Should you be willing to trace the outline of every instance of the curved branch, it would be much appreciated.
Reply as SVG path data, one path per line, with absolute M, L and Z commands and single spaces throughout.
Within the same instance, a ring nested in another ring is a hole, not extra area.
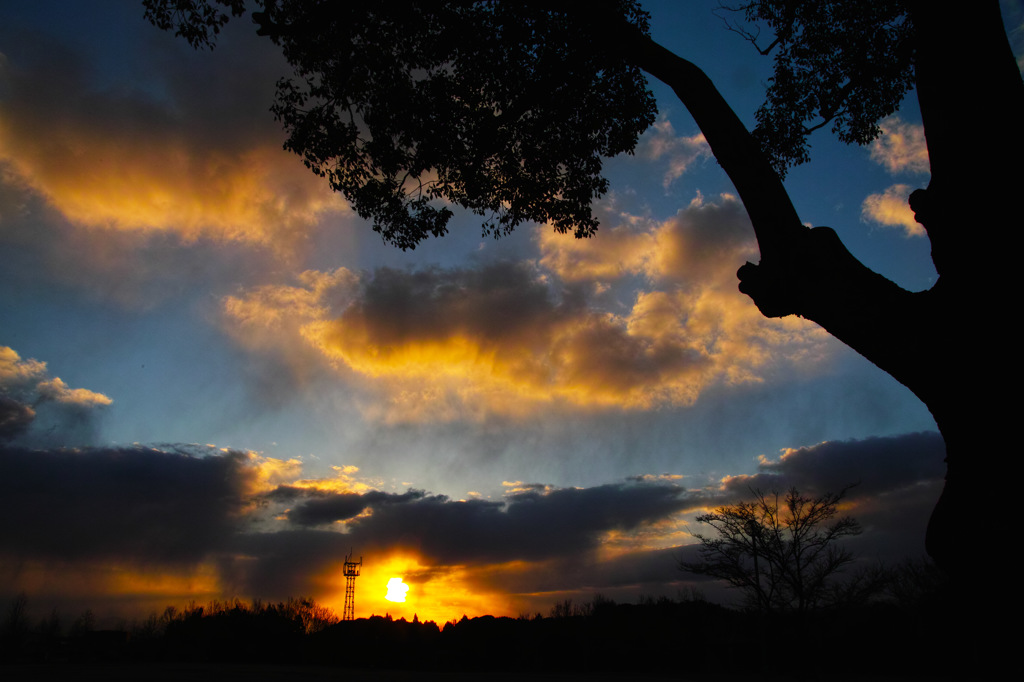
M 777 173 L 773 170 L 758 144 L 704 72 L 692 63 L 680 57 L 633 29 L 622 42 L 624 51 L 633 63 L 671 87 L 696 120 L 715 156 L 736 187 L 750 217 L 763 260 L 787 262 L 793 243 L 806 235 L 807 228 L 803 226 Z
M 860 263 L 841 242 L 835 231 L 828 227 L 808 228 L 802 224 L 781 181 L 755 140 L 701 69 L 636 31 L 626 32 L 620 25 L 620 43 L 628 59 L 653 76 L 670 86 L 694 117 L 722 167 L 734 183 L 751 220 L 762 256 L 759 266 L 749 263 L 739 269 L 740 290 L 750 296 L 763 314 L 771 318 L 795 314 L 814 321 L 929 402 L 920 381 L 922 374 L 920 346 L 933 332 L 932 297 L 909 292 Z

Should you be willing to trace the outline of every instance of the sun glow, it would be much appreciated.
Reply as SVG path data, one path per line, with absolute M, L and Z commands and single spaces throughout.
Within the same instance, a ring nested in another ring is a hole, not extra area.
M 504 596 L 480 587 L 472 571 L 462 566 L 439 566 L 426 563 L 410 551 L 392 554 L 365 556 L 361 572 L 355 587 L 355 618 L 390 615 L 394 619 L 418 617 L 421 622 L 434 621 L 441 624 L 464 615 L 471 617 L 486 615 L 514 615 L 521 610 Z M 332 594 L 324 596 L 324 602 L 340 614 L 344 600 L 344 581 L 337 578 L 341 569 L 338 565 L 324 575 L 336 585 Z M 404 601 L 393 601 L 388 595 L 393 579 L 405 589 Z
M 385 599 L 392 602 L 405 602 L 407 593 L 410 589 L 408 585 L 404 584 L 401 577 L 392 577 L 387 584 L 387 593 Z

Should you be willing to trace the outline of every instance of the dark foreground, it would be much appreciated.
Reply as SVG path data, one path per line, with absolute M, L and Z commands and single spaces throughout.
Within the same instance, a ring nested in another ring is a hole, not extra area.
M 60 635 L 59 628 L 9 629 L 0 645 L 0 680 L 203 680 L 259 682 L 263 680 L 518 680 L 525 676 L 539 680 L 675 680 L 705 682 L 745 680 L 896 680 L 956 678 L 983 670 L 993 656 L 975 651 L 956 635 L 965 622 L 941 593 L 905 603 L 886 601 L 804 614 L 740 612 L 701 600 L 675 601 L 665 599 L 633 605 L 600 600 L 581 608 L 554 610 L 551 617 L 498 618 L 487 616 L 443 624 L 377 617 L 344 622 L 315 617 L 318 608 L 311 600 L 302 610 L 288 604 L 251 606 L 238 602 L 192 608 L 120 630 L 94 630 Z
M 178 663 L 174 664 L 49 664 L 0 666 L 0 679 L 11 682 L 50 680 L 74 680 L 78 682 L 123 682 L 141 680 L 160 682 L 214 681 L 219 682 L 277 682 L 293 680 L 297 682 L 422 682 L 428 680 L 443 680 L 447 682 L 476 682 L 480 680 L 492 680 L 498 682 L 520 682 L 524 673 L 501 671 L 448 672 L 426 672 L 407 670 L 350 669 L 314 666 L 227 665 Z M 528 679 L 540 682 L 612 681 L 635 680 L 642 682 L 748 682 L 750 675 L 685 674 L 605 673 L 553 673 L 531 672 Z M 890 676 L 827 674 L 823 677 L 809 672 L 806 676 L 758 676 L 758 681 L 787 680 L 833 680 L 837 682 L 858 682 L 865 679 L 880 682 L 900 682 L 927 678 L 919 675 Z M 927 676 L 928 680 L 942 677 Z

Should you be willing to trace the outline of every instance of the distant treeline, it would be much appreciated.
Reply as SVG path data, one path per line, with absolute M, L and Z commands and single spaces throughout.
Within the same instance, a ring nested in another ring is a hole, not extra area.
M 818 669 L 822 674 L 902 675 L 941 672 L 938 655 L 954 644 L 949 634 L 952 615 L 944 608 L 945 598 L 941 587 L 902 599 L 892 598 L 809 614 L 743 612 L 707 602 L 697 594 L 622 604 L 597 596 L 587 603 L 559 602 L 548 615 L 467 618 L 443 624 L 376 616 L 341 622 L 332 611 L 307 598 L 276 603 L 228 601 L 176 610 L 169 606 L 164 613 L 116 630 L 96 630 L 90 611 L 72 622 L 65 632 L 56 612 L 34 625 L 28 621 L 24 596 L 13 601 L 0 634 L 1 663 L 178 662 L 312 665 L 367 669 L 401 669 L 427 671 L 493 671 L 658 672 L 688 674 L 784 674 Z

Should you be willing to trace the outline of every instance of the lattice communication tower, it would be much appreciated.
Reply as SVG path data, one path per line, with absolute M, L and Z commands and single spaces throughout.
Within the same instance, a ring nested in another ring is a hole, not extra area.
M 354 620 L 354 601 L 355 579 L 359 576 L 362 563 L 362 556 L 357 563 L 351 560 L 352 556 L 351 550 L 345 559 L 343 572 L 346 578 L 346 585 L 345 598 L 342 621 Z

